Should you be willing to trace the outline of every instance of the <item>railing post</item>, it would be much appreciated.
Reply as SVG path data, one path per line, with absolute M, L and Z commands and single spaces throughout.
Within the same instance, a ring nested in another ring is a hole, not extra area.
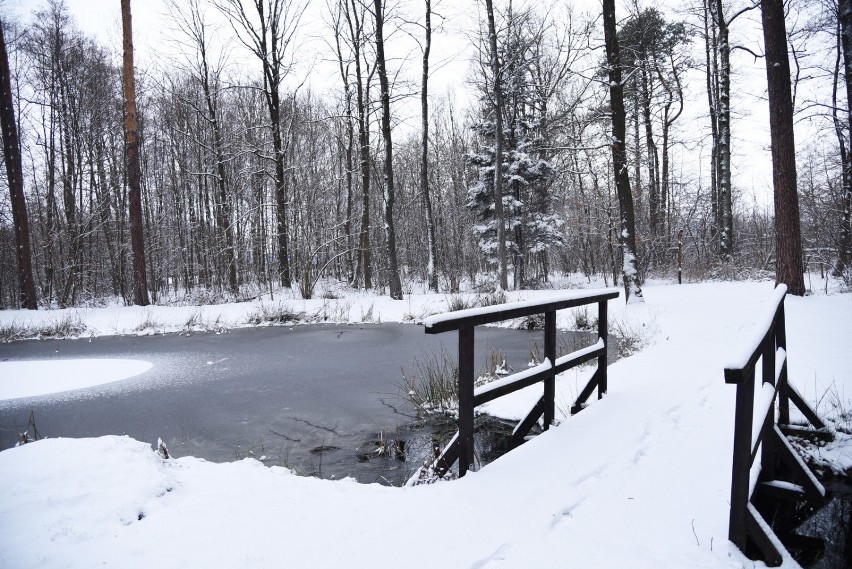
M 598 317 L 598 336 L 603 340 L 605 349 L 602 355 L 598 356 L 597 373 L 599 378 L 598 385 L 598 398 L 600 399 L 607 391 L 607 358 L 608 336 L 608 330 L 607 313 L 608 301 L 605 300 L 598 303 L 599 312 Z
M 459 329 L 458 358 L 459 382 L 459 416 L 458 420 L 459 436 L 459 477 L 463 476 L 474 463 L 474 330 L 474 326 L 464 326 Z
M 747 509 L 749 500 L 752 440 L 752 427 L 754 408 L 754 367 L 742 371 L 737 387 L 734 432 L 730 518 L 729 523 L 729 539 L 743 551 L 745 551 L 747 537 L 746 530 Z
M 779 415 L 778 422 L 783 425 L 790 425 L 789 406 L 789 400 L 787 388 L 788 383 L 787 366 L 782 371 L 778 381 L 780 382 L 779 393 Z M 786 352 L 787 345 L 786 344 L 785 307 L 785 298 L 783 298 L 779 304 L 778 310 L 776 314 L 775 329 L 776 344 L 778 348 L 782 348 Z
M 775 422 L 775 409 L 774 404 L 768 411 L 761 430 L 762 441 L 761 446 L 761 478 L 771 480 L 775 478 L 774 467 L 775 463 L 773 443 L 769 434 L 773 429 Z M 776 328 L 774 322 L 762 345 L 762 384 L 768 383 L 774 387 L 775 383 L 776 348 L 776 340 L 775 336 Z
M 555 311 L 546 311 L 545 319 L 544 356 L 550 362 L 552 369 L 544 380 L 544 410 L 543 414 L 544 428 L 546 430 L 554 423 L 555 415 L 555 376 L 556 354 L 556 315 Z

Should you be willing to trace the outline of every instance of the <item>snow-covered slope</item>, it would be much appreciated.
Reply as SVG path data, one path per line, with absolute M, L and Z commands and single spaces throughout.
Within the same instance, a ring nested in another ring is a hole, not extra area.
M 646 287 L 647 304 L 614 309 L 628 325 L 649 330 L 650 344 L 639 353 L 610 366 L 609 396 L 492 464 L 457 481 L 410 488 L 396 488 L 303 478 L 250 459 L 217 465 L 193 458 L 163 460 L 144 443 L 121 437 L 47 440 L 0 452 L 0 566 L 5 567 L 425 567 L 753 567 L 726 538 L 735 387 L 724 384 L 722 368 L 749 333 L 773 287 L 769 282 Z M 822 398 L 818 411 L 833 412 L 827 392 L 839 393 L 839 405 L 848 405 L 852 392 L 852 295 L 787 298 L 787 319 L 790 379 L 813 400 Z M 849 455 L 840 442 L 835 456 Z

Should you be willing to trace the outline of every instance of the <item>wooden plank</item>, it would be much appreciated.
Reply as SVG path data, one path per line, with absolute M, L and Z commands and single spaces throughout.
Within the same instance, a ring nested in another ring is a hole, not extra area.
M 597 342 L 592 345 L 559 357 L 556 360 L 555 373 L 558 374 L 596 358 L 600 360 L 601 354 L 606 354 L 606 348 L 603 340 L 599 338 Z
M 543 430 L 548 430 L 550 425 L 554 423 L 555 415 L 555 373 L 556 351 L 556 312 L 551 310 L 545 313 L 544 357 L 550 362 L 552 367 L 547 373 L 544 379 L 543 397 L 544 403 L 544 410 L 543 414 L 544 418 Z
M 826 429 L 826 426 L 823 422 L 805 401 L 792 384 L 786 382 L 786 388 L 789 399 L 793 404 L 812 425 L 817 429 Z
M 598 332 L 599 340 L 603 340 L 603 348 L 598 357 L 598 370 L 600 370 L 598 395 L 600 399 L 607 391 L 608 387 L 607 366 L 608 368 L 607 357 L 608 335 L 608 304 L 605 300 L 598 303 Z
M 432 464 L 434 470 L 438 477 L 443 477 L 451 468 L 454 463 L 458 460 L 459 446 L 459 432 L 457 432 L 439 456 Z
M 474 406 L 478 406 L 503 396 L 543 381 L 549 375 L 553 373 L 553 369 L 548 360 L 535 367 L 518 372 L 484 385 L 474 390 Z
M 828 443 L 834 440 L 834 437 L 830 430 L 826 429 L 821 429 L 817 430 L 797 425 L 779 425 L 779 427 L 786 437 L 795 437 L 805 439 L 815 443 L 820 442 Z
M 749 503 L 747 508 L 746 519 L 746 529 L 748 535 L 761 552 L 767 566 L 772 567 L 777 567 L 781 565 L 783 561 L 783 557 L 781 551 L 784 550 L 783 546 L 769 526 L 757 511 L 753 505 Z M 745 552 L 745 544 L 739 548 Z
M 775 480 L 760 483 L 759 489 L 762 493 L 767 494 L 777 499 L 793 502 L 805 501 L 805 490 L 801 485 Z
M 543 395 L 532 408 L 525 418 L 514 428 L 511 438 L 510 445 L 512 449 L 523 443 L 525 438 L 544 412 L 544 399 Z
M 724 373 L 726 383 L 733 384 L 737 384 L 746 379 L 743 373 L 750 369 L 753 374 L 753 367 L 762 354 L 762 348 L 770 335 L 774 337 L 778 334 L 777 330 L 779 321 L 783 321 L 783 304 L 786 292 L 786 286 L 782 284 L 777 286 L 773 294 L 770 305 L 766 309 L 773 311 L 770 313 L 765 313 L 765 318 L 769 323 L 758 339 L 754 342 L 754 347 L 747 357 L 735 367 L 725 368 Z M 781 347 L 786 347 L 786 337 L 784 336 L 784 345 Z M 782 326 L 782 336 L 783 334 L 783 324 Z M 771 319 L 768 317 L 771 313 Z
M 815 505 L 820 505 L 824 503 L 825 499 L 825 490 L 824 488 L 791 445 L 779 428 L 776 425 L 771 432 L 772 443 L 775 449 L 777 458 L 785 465 L 790 472 L 793 478 L 804 490 L 808 501 Z
M 458 452 L 459 464 L 459 474 L 461 478 L 474 463 L 474 411 L 475 407 L 474 400 L 474 326 L 467 326 L 460 329 L 458 333 L 459 397 L 459 416 L 458 420 L 459 436 Z
M 617 298 L 621 292 L 616 289 L 606 289 L 605 291 L 582 294 L 574 293 L 565 294 L 562 298 L 534 301 L 528 301 L 491 306 L 491 307 L 462 310 L 433 316 L 426 319 L 425 323 L 425 333 L 433 334 L 491 323 L 569 308 L 576 307 Z
M 586 401 L 597 386 L 601 374 L 601 370 L 606 368 L 598 368 L 588 382 L 576 399 L 571 409 L 571 415 L 575 414 L 582 410 Z
M 732 467 L 729 528 L 729 539 L 738 546 L 741 550 L 745 550 L 747 533 L 746 528 L 750 495 L 750 471 L 752 463 L 752 433 L 754 405 L 754 376 L 753 369 L 749 380 L 737 385 Z

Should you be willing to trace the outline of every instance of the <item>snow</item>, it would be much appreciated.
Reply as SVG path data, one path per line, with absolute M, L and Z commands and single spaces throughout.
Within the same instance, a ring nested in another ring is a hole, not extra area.
M 535 567 L 728 568 L 755 566 L 727 541 L 735 387 L 724 383 L 723 368 L 761 322 L 761 307 L 773 293 L 772 282 L 645 285 L 646 305 L 624 305 L 622 300 L 610 301 L 610 317 L 621 327 L 643 336 L 644 348 L 609 367 L 609 394 L 572 418 L 565 414 L 593 366 L 568 371 L 557 380 L 557 412 L 562 423 L 464 479 L 425 486 L 396 488 L 300 477 L 252 459 L 218 465 L 191 457 L 162 460 L 148 444 L 123 437 L 48 439 L 0 452 L 0 567 L 232 567 Z M 786 299 L 789 377 L 828 420 L 839 420 L 837 408 L 849 408 L 852 391 L 852 294 Z M 401 321 L 406 314 L 419 318 L 442 311 L 446 298 L 418 293 L 400 303 L 365 294 L 337 300 L 349 306 L 348 317 L 370 309 L 382 321 Z M 490 403 L 488 410 L 524 415 L 542 387 L 536 385 Z M 120 309 L 88 310 L 81 316 L 90 330 L 112 319 L 119 330 L 128 322 Z M 251 308 L 236 306 L 192 308 L 208 319 L 219 310 L 225 320 Z M 553 291 L 508 292 L 510 301 L 547 298 Z M 839 441 L 824 456 L 849 454 L 849 438 Z M 838 396 L 838 407 L 826 407 L 827 389 Z M 155 307 L 151 315 L 163 324 L 167 310 Z M 560 311 L 557 324 L 567 326 L 571 310 Z M 287 300 L 311 312 L 319 304 Z M 786 555 L 783 567 L 798 567 Z M 23 315 L 0 314 L 1 320 Z
M 116 359 L 82 359 L 77 360 L 27 361 L 10 361 L 0 362 L 0 400 L 40 396 L 87 388 L 130 378 L 148 371 L 153 366 L 149 362 L 138 360 Z

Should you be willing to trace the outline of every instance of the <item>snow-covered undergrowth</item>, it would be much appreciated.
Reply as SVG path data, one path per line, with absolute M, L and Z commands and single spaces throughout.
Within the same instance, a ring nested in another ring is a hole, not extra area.
M 646 305 L 611 304 L 611 315 L 648 332 L 645 348 L 609 367 L 609 394 L 573 418 L 563 415 L 561 424 L 477 472 L 452 482 L 406 488 L 307 479 L 251 459 L 218 465 L 191 457 L 163 460 L 148 445 L 127 438 L 49 439 L 0 452 L 0 566 L 7 567 L 403 567 L 671 567 L 754 567 L 726 540 L 735 388 L 724 383 L 722 367 L 748 337 L 772 291 L 772 283 L 713 283 L 645 287 Z M 836 393 L 842 409 L 849 409 L 852 392 L 852 294 L 787 299 L 787 328 L 790 379 L 823 414 L 832 415 L 826 393 Z M 402 320 L 405 313 L 440 311 L 441 297 L 415 296 L 402 302 L 348 298 L 355 313 L 369 302 L 382 321 Z M 528 390 L 494 402 L 488 411 L 500 415 L 524 414 L 533 392 Z M 133 320 L 108 309 L 100 317 L 94 310 L 82 317 L 90 325 L 112 321 L 121 330 Z M 583 378 L 568 376 L 558 381 L 563 411 Z M 852 456 L 847 440 L 820 451 L 840 461 Z M 547 291 L 517 293 L 529 298 Z M 843 411 L 828 419 L 843 422 Z

